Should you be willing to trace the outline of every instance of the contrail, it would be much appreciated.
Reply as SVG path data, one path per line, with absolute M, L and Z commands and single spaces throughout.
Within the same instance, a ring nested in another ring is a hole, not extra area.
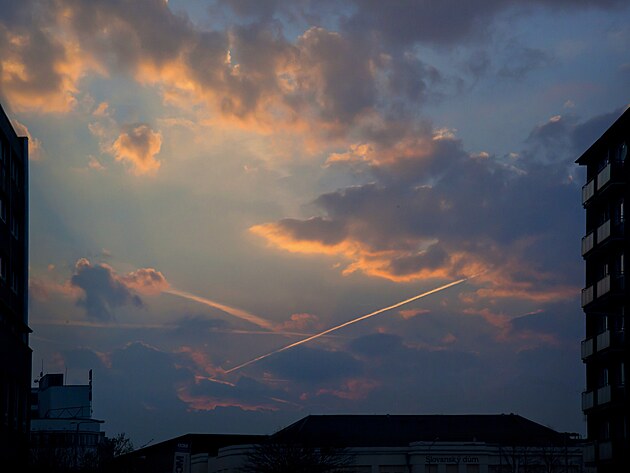
M 163 291 L 163 292 L 184 298 L 209 306 L 219 309 L 229 314 L 257 325 L 263 328 L 270 330 L 274 329 L 272 323 L 255 315 L 241 309 L 236 308 L 202 297 L 183 291 L 178 290 L 174 288 L 170 288 Z
M 475 275 L 470 277 L 457 280 L 408 299 L 359 317 L 298 341 L 271 352 L 260 356 L 223 372 L 226 374 L 239 370 L 247 366 L 262 360 L 275 354 L 277 354 L 313 340 L 350 325 L 402 306 L 435 293 L 442 291 L 456 285 L 460 284 L 478 275 Z

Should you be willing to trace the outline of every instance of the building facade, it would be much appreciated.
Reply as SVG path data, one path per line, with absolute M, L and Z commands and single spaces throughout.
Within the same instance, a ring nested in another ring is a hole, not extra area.
M 28 399 L 31 382 L 31 361 L 32 353 L 29 347 L 29 336 L 27 300 L 28 280 L 28 139 L 17 135 L 4 111 L 0 105 L 0 458 L 9 460 L 12 464 L 25 464 L 27 459 L 29 422 L 28 411 Z
M 628 373 L 629 341 L 625 334 L 630 308 L 630 285 L 625 283 L 625 251 L 630 248 L 630 232 L 625 231 L 624 207 L 630 196 L 630 152 L 630 108 L 576 161 L 586 168 L 586 183 L 582 189 L 582 201 L 586 214 L 586 230 L 582 242 L 581 252 L 585 262 L 585 286 L 582 291 L 581 304 L 585 313 L 585 338 L 582 342 L 581 354 L 586 370 L 586 385 L 582 397 L 582 408 L 587 420 L 587 437 L 590 443 L 585 455 L 588 464 L 594 465 L 600 473 L 630 471 L 630 396 L 625 384 Z
M 100 426 L 103 422 L 92 417 L 92 374 L 90 370 L 89 385 L 64 385 L 63 374 L 46 374 L 39 379 L 38 387 L 31 390 L 31 445 L 31 464 L 36 465 L 53 465 L 63 467 L 78 467 L 83 465 L 89 457 L 90 461 L 97 453 L 98 447 L 104 438 L 104 432 L 101 432 Z

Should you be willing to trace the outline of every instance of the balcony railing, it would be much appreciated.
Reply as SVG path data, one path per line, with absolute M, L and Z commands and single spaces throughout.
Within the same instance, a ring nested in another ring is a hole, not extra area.
M 611 288 L 611 279 L 610 274 L 608 274 L 597 282 L 596 287 L 596 292 L 598 297 L 600 297 L 605 294 L 609 292 Z
M 609 237 L 610 237 L 611 233 L 611 223 L 610 219 L 609 219 L 597 228 L 597 242 L 598 244 L 602 242 Z
M 597 187 L 598 191 L 600 189 L 610 181 L 611 177 L 611 170 L 612 166 L 610 162 L 598 173 L 597 178 Z
M 586 391 L 582 393 L 582 410 L 584 411 L 588 409 L 593 408 L 595 404 L 594 393 L 595 395 L 594 391 Z
M 583 360 L 587 358 L 593 354 L 594 352 L 594 347 L 593 338 L 588 338 L 590 339 L 583 340 L 581 343 L 581 355 Z
M 597 405 L 600 405 L 608 403 L 611 401 L 611 387 L 609 384 L 597 389 Z
M 581 304 L 583 308 L 585 306 L 594 300 L 594 286 L 590 286 L 583 289 L 582 288 L 581 299 Z
M 610 347 L 611 343 L 611 334 L 610 330 L 606 330 L 606 331 L 601 333 L 597 335 L 596 342 L 596 347 L 597 351 L 600 351 Z
M 582 188 L 582 204 L 586 203 L 589 199 L 593 197 L 595 192 L 595 179 L 591 179 L 590 181 L 585 184 Z
M 582 238 L 582 256 L 583 256 L 587 253 L 592 249 L 593 249 L 595 241 L 595 232 L 592 232 Z
M 612 442 L 601 442 L 603 443 L 599 443 L 598 447 L 599 453 L 599 459 L 602 460 L 607 460 L 612 458 Z

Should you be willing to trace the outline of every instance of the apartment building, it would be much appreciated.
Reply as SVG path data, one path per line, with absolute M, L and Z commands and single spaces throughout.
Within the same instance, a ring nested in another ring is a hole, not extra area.
M 587 420 L 587 437 L 590 442 L 585 452 L 585 462 L 597 467 L 598 473 L 630 471 L 630 398 L 625 383 L 628 373 L 628 338 L 625 334 L 630 308 L 630 285 L 625 283 L 625 253 L 630 247 L 629 232 L 625 231 L 624 207 L 629 198 L 630 184 L 630 154 L 627 149 L 630 144 L 630 108 L 576 161 L 586 168 L 586 183 L 582 189 L 582 201 L 586 214 L 586 229 L 581 250 L 585 263 L 585 286 L 582 291 L 581 302 L 585 315 L 585 338 L 582 342 L 581 353 L 586 369 L 586 388 L 582 395 L 582 408 Z
M 27 301 L 28 279 L 28 139 L 17 135 L 8 117 L 0 105 L 0 457 L 15 465 L 26 464 L 28 449 L 28 434 L 29 430 L 28 401 L 30 389 L 32 352 L 29 346 L 29 335 Z

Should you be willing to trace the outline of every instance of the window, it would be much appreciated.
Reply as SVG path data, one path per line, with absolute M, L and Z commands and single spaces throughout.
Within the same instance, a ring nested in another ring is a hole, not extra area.
M 11 271 L 11 280 L 10 284 L 11 290 L 15 293 L 17 293 L 19 288 L 19 284 L 18 277 L 17 273 L 15 271 Z
M 10 168 L 11 178 L 17 185 L 19 182 L 19 174 L 18 163 L 13 159 L 12 158 Z
M 600 429 L 600 440 L 605 441 L 610 439 L 610 423 L 609 421 L 605 421 L 601 424 Z
M 625 363 L 623 362 L 620 363 L 619 382 L 620 386 L 624 386 L 625 384 Z
M 19 223 L 17 217 L 13 216 L 11 219 L 11 233 L 17 240 L 19 237 Z
M 617 159 L 620 163 L 621 162 L 625 161 L 627 154 L 627 144 L 624 142 L 619 145 L 619 146 L 617 150 Z
M 600 372 L 599 386 L 602 387 L 608 385 L 609 383 L 608 369 L 607 368 L 603 368 Z

